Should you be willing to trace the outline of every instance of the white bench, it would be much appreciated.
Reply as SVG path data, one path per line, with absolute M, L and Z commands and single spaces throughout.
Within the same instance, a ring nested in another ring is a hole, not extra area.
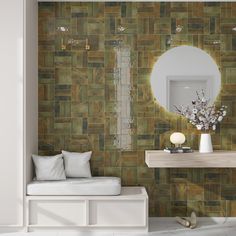
M 135 232 L 148 232 L 148 196 L 144 187 L 121 187 L 121 194 L 116 196 L 26 196 L 26 227 L 27 231 L 34 231 L 56 229 L 90 231 L 96 230 L 117 232 L 122 231 L 126 232 L 130 231 Z

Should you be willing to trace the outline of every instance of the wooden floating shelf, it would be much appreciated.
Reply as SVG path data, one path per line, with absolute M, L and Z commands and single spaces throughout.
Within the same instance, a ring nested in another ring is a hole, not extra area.
M 148 167 L 153 168 L 236 168 L 236 151 L 215 151 L 212 153 L 200 153 L 196 151 L 192 153 L 182 153 L 172 154 L 165 152 L 161 150 L 145 150 L 145 161 Z

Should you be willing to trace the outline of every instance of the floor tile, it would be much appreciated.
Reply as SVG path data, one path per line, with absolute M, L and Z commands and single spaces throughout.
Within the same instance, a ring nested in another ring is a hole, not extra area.
M 205 217 L 199 218 L 198 227 L 195 229 L 184 228 L 175 221 L 175 218 L 150 218 L 149 221 L 150 226 L 149 229 L 149 233 L 124 233 L 102 232 L 74 232 L 70 231 L 44 232 L 36 232 L 22 233 L 24 232 L 0 234 L 3 236 L 177 236 L 236 236 L 236 218 L 226 218 L 222 217 L 214 218 Z

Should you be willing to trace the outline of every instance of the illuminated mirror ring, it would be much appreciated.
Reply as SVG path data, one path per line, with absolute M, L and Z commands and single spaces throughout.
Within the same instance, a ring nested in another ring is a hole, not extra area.
M 174 105 L 189 105 L 196 96 L 196 91 L 204 90 L 206 95 L 211 100 L 209 101 L 214 102 L 220 91 L 221 87 L 221 75 L 217 65 L 213 58 L 206 52 L 198 48 L 190 46 L 179 46 L 169 50 L 160 56 L 160 57 L 154 65 L 151 75 L 151 79 L 150 80 L 153 94 L 159 104 L 171 112 L 175 112 Z

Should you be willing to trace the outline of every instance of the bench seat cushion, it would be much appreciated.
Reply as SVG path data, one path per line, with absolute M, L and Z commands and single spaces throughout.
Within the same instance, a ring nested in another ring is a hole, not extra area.
M 56 181 L 33 181 L 27 185 L 27 195 L 45 195 L 49 196 L 51 195 L 55 196 L 78 195 L 119 195 L 121 191 L 121 183 L 120 178 L 114 177 L 94 177 L 90 178 L 67 178 L 66 180 Z

